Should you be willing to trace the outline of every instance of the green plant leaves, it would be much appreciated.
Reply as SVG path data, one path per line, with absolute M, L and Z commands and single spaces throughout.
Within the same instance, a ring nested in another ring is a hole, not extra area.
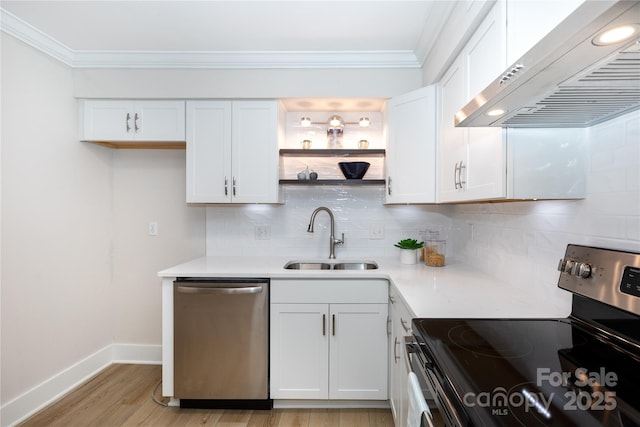
M 409 238 L 398 241 L 394 246 L 403 249 L 418 249 L 423 247 L 424 246 L 424 242 L 419 242 L 415 239 L 412 239 Z

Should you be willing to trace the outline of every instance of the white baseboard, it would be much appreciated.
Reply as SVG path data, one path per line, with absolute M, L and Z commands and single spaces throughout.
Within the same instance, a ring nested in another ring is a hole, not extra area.
M 284 399 L 273 400 L 273 408 L 301 409 L 332 408 L 390 408 L 390 404 L 388 400 L 306 400 Z
M 113 363 L 161 364 L 161 345 L 112 344 L 98 351 L 50 378 L 18 397 L 7 403 L 0 408 L 0 423 L 2 427 L 14 425 L 24 420 L 46 406 L 52 403 Z
M 112 362 L 115 363 L 151 364 L 162 365 L 162 349 L 161 345 L 149 345 L 127 344 L 112 344 Z

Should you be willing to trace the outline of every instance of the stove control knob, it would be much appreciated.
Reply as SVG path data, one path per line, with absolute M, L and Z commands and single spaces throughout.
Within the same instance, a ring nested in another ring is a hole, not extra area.
M 572 274 L 575 276 L 583 278 L 587 278 L 591 276 L 592 268 L 588 263 L 584 263 L 576 262 L 573 268 Z
M 571 260 L 566 260 L 563 264 L 563 271 L 570 274 L 572 273 L 573 267 L 575 264 L 575 262 Z

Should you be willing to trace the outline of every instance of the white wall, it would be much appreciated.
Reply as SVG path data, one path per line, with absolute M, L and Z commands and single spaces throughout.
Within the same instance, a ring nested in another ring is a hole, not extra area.
M 77 136 L 77 101 L 71 96 L 73 85 L 71 69 L 3 34 L 2 39 L 2 192 L 2 236 L 1 241 L 2 263 L 2 403 L 8 402 L 27 390 L 112 342 L 109 248 L 111 233 L 110 172 L 111 152 L 104 148 L 79 142 Z
M 421 69 L 269 69 L 247 70 L 214 70 L 184 69 L 176 70 L 140 69 L 134 70 L 124 69 L 74 69 L 74 96 L 79 97 L 148 98 L 160 97 L 169 98 L 290 98 L 302 97 L 331 98 L 388 98 L 421 87 Z
M 157 276 L 158 271 L 203 255 L 205 251 L 205 207 L 187 206 L 185 199 L 186 178 L 185 163 L 185 150 L 114 150 L 112 163 L 113 183 L 113 250 L 112 254 L 113 270 L 112 288 L 113 298 L 113 342 L 118 343 L 159 345 L 161 341 L 161 303 L 160 280 Z M 148 234 L 148 222 L 158 222 L 158 236 L 152 236 Z
M 188 207 L 185 202 L 185 152 L 181 150 L 114 150 L 78 141 L 78 105 L 73 96 L 74 76 L 71 69 L 2 33 L 2 122 L 1 207 L 2 233 L 0 250 L 2 255 L 1 346 L 1 425 L 14 422 L 112 359 L 110 347 L 115 344 L 149 344 L 159 346 L 161 342 L 161 311 L 159 270 L 205 254 L 204 207 Z M 159 222 L 159 235 L 152 237 L 147 234 L 148 221 Z
M 491 274 L 508 278 L 517 286 L 532 287 L 550 298 L 568 298 L 568 293 L 557 289 L 557 263 L 564 253 L 567 244 L 572 243 L 640 251 L 640 142 L 640 111 L 625 116 L 589 129 L 590 160 L 587 181 L 587 199 L 575 201 L 549 201 L 490 204 L 458 205 L 453 209 L 454 253 L 462 260 Z

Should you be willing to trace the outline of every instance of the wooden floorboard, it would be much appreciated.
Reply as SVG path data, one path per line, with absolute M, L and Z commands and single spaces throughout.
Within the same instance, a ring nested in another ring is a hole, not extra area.
M 51 426 L 96 427 L 151 426 L 155 427 L 174 426 L 179 427 L 194 426 L 237 427 L 393 427 L 393 419 L 389 409 L 275 409 L 269 411 L 253 410 L 226 410 L 184 409 L 163 406 L 153 401 L 152 394 L 156 389 L 156 397 L 164 403 L 156 388 L 161 378 L 161 367 L 155 365 L 114 364 L 55 402 L 17 426 L 24 427 L 47 427 Z

